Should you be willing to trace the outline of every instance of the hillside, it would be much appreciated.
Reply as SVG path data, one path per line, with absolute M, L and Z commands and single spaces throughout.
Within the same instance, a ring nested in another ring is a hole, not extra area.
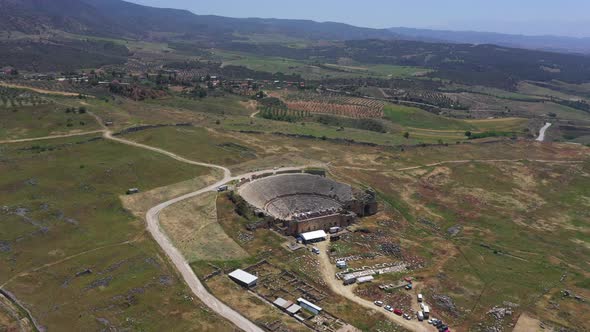
M 285 20 L 252 18 L 240 19 L 206 15 L 197 15 L 185 10 L 153 8 L 118 0 L 21 0 L 0 0 L 0 30 L 32 34 L 42 34 L 54 30 L 61 30 L 73 33 L 103 36 L 118 36 L 140 38 L 154 38 L 153 33 L 168 33 L 178 37 L 213 40 L 223 36 L 230 36 L 234 33 L 277 34 L 295 38 L 318 40 L 326 39 L 333 40 L 376 38 L 394 38 L 395 34 L 387 30 L 364 28 L 333 22 L 322 23 L 305 20 Z
M 488 32 L 466 31 L 433 30 L 429 29 L 418 29 L 399 27 L 395 27 L 388 30 L 410 39 L 429 39 L 441 42 L 463 43 L 474 44 L 493 44 L 511 47 L 561 52 L 590 54 L 590 38 L 579 38 L 560 36 L 529 36 Z
M 428 34 L 406 29 L 395 31 L 354 27 L 346 24 L 329 22 L 321 23 L 312 21 L 251 18 L 243 19 L 216 16 L 198 15 L 185 10 L 154 8 L 116 0 L 0 0 L 0 44 L 0 67 L 10 66 L 29 71 L 60 71 L 125 63 L 133 53 L 126 50 L 130 41 L 136 42 L 161 43 L 166 52 L 175 52 L 181 58 L 208 55 L 204 50 L 215 49 L 265 58 L 255 60 L 267 61 L 274 57 L 298 61 L 304 65 L 320 66 L 350 62 L 354 64 L 420 67 L 432 78 L 443 79 L 470 85 L 475 84 L 514 90 L 520 80 L 541 81 L 559 80 L 571 83 L 583 83 L 590 75 L 590 58 L 585 56 L 514 48 L 484 44 L 476 45 L 461 43 L 457 36 L 452 42 L 435 42 L 440 39 L 451 39 L 449 34 Z M 150 51 L 141 47 L 134 48 L 144 56 Z M 405 40 L 409 34 L 423 41 Z M 284 41 L 298 41 L 297 48 Z M 337 76 L 337 69 L 331 66 L 332 77 Z M 468 41 L 480 38 L 478 34 Z

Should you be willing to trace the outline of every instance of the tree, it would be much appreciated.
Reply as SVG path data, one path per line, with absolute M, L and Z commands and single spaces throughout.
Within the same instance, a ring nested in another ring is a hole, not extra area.
M 472 132 L 470 131 L 466 131 L 465 134 L 466 137 L 470 138 L 472 136 Z
M 410 133 L 409 132 L 405 132 L 403 135 L 404 138 L 409 139 L 410 135 Z

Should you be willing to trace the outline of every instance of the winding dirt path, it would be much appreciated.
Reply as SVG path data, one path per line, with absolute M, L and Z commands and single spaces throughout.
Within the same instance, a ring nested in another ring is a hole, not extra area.
M 152 207 L 146 214 L 147 229 L 176 267 L 191 290 L 201 301 L 218 314 L 227 319 L 242 330 L 250 332 L 262 332 L 263 330 L 245 317 L 222 302 L 209 293 L 190 266 L 188 262 L 162 230 L 159 221 L 159 216 L 162 210 L 181 201 L 197 196 L 206 192 L 216 191 L 218 187 L 232 181 L 265 173 L 292 170 L 300 170 L 311 165 L 296 167 L 288 167 L 277 169 L 246 173 L 238 176 L 233 176 L 228 168 L 218 165 L 190 160 L 165 150 L 116 137 L 104 124 L 100 117 L 91 112 L 87 112 L 93 116 L 103 129 L 98 131 L 67 135 L 63 136 L 26 139 L 23 141 L 29 141 L 81 135 L 102 132 L 104 138 L 131 146 L 148 150 L 165 155 L 178 161 L 192 165 L 210 168 L 222 171 L 223 177 L 215 183 L 190 193 L 172 199 Z M 322 275 L 334 292 L 370 310 L 375 310 L 374 304 L 355 295 L 350 287 L 343 287 L 334 277 L 335 272 L 326 252 L 327 243 L 324 243 L 319 257 Z M 429 331 L 430 325 L 416 321 L 407 321 L 398 316 L 386 314 L 387 318 L 400 325 L 413 331 Z M 398 169 L 398 171 L 410 170 L 452 163 L 485 162 L 512 162 L 525 160 L 502 160 L 464 160 L 446 161 L 425 165 Z M 539 162 L 566 163 L 580 163 L 580 161 L 562 161 L 534 160 Z
M 353 292 L 354 286 L 344 286 L 341 281 L 335 278 L 336 268 L 330 261 L 327 252 L 329 242 L 324 241 L 315 245 L 320 249 L 320 254 L 318 255 L 320 266 L 320 271 L 323 278 L 333 292 L 369 310 L 385 310 L 377 307 L 373 303 L 358 296 Z M 409 321 L 392 313 L 383 311 L 385 317 L 399 325 L 412 331 L 420 332 L 435 331 L 437 330 L 425 322 L 420 322 L 415 319 Z
M 535 162 L 544 163 L 567 164 L 576 164 L 583 163 L 586 161 L 576 160 L 567 161 L 559 160 L 554 160 L 532 159 L 474 159 L 472 160 L 457 160 L 445 161 L 423 165 L 401 168 L 396 169 L 396 171 L 403 171 L 414 170 L 422 168 L 438 166 L 448 164 L 458 164 L 476 162 L 483 163 L 490 162 L 488 163 L 503 162 Z
M 65 96 L 75 97 L 80 95 L 80 93 L 69 92 L 61 91 L 49 90 L 38 88 L 28 86 L 9 83 L 4 82 L 0 82 L 0 86 L 11 88 L 28 90 L 36 92 L 42 94 L 56 95 Z M 93 96 L 90 97 L 94 98 Z
M 78 136 L 83 136 L 91 134 L 103 133 L 105 131 L 103 130 L 97 130 L 93 131 L 89 131 L 68 134 L 58 135 L 54 135 L 41 137 L 29 138 L 10 140 L 6 140 L 0 141 L 0 144 L 18 143 L 45 140 L 73 137 Z

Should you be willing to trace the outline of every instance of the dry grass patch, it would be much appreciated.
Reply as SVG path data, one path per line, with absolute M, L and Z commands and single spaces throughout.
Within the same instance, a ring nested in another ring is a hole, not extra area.
M 209 261 L 242 259 L 248 257 L 247 252 L 229 237 L 224 231 L 217 221 L 216 193 L 206 193 L 181 202 L 162 211 L 160 218 L 162 227 L 176 246 L 190 263 L 199 260 L 211 260 Z
M 150 208 L 161 203 L 174 198 L 200 189 L 214 183 L 222 177 L 221 172 L 212 169 L 211 173 L 185 181 L 133 195 L 125 195 L 120 197 L 125 208 L 134 214 L 136 217 L 144 219 L 147 212 Z

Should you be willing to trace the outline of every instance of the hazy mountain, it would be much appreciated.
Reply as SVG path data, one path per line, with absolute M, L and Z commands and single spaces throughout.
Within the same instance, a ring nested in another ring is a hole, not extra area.
M 582 38 L 555 36 L 532 36 L 505 34 L 489 32 L 459 31 L 419 29 L 396 27 L 388 30 L 409 39 L 427 39 L 436 40 L 444 42 L 478 44 L 493 44 L 502 46 L 563 52 L 573 52 L 590 54 L 590 38 Z
M 432 42 L 442 42 L 480 44 L 493 44 L 520 48 L 537 49 L 566 52 L 590 53 L 590 38 L 581 38 L 546 36 L 528 36 L 481 32 L 416 29 L 407 28 L 373 29 L 332 22 L 316 22 L 308 20 L 295 20 L 252 18 L 232 18 L 208 15 L 198 15 L 186 10 L 155 8 L 136 4 L 120 0 L 0 0 L 0 30 L 18 32 L 34 35 L 59 30 L 80 34 L 153 39 L 162 39 L 177 38 L 193 40 L 225 41 L 229 39 L 236 39 L 235 34 L 282 35 L 287 37 L 312 40 L 402 39 Z
M 185 10 L 153 8 L 118 0 L 0 0 L 0 31 L 16 31 L 28 34 L 38 34 L 53 30 L 63 30 L 69 32 L 104 36 L 153 37 L 168 37 L 172 34 L 207 37 L 233 34 L 237 32 L 244 34 L 276 34 L 296 38 L 319 40 L 341 40 L 375 38 L 393 38 L 397 36 L 392 31 L 357 27 L 345 24 L 329 22 L 323 23 L 305 20 L 286 20 L 253 18 L 241 19 L 207 15 L 197 15 Z

